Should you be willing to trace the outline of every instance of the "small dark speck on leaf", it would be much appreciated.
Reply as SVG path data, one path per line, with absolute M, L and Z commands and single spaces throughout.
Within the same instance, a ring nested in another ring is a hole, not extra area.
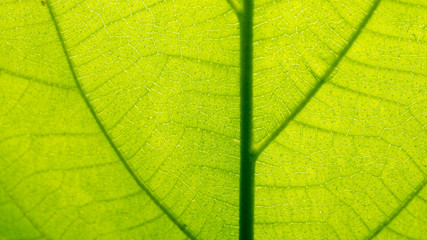
M 41 5 L 44 6 L 45 6 L 46 2 L 45 1 L 41 1 Z

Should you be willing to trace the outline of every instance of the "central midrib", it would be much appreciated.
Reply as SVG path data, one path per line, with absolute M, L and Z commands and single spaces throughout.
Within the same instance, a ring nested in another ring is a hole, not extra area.
M 240 144 L 240 152 L 241 156 L 240 163 L 240 193 L 239 233 L 240 239 L 249 240 L 253 239 L 254 233 L 253 229 L 254 223 L 254 189 L 255 167 L 255 158 L 251 155 L 253 144 L 253 0 L 244 0 L 242 12 L 238 15 L 240 26 L 240 69 L 241 73 L 240 80 L 240 135 L 241 139 Z
M 240 204 L 239 235 L 241 240 L 252 240 L 254 237 L 254 204 L 255 166 L 256 159 L 302 110 L 331 76 L 342 60 L 346 55 L 365 27 L 375 12 L 381 0 L 375 0 L 373 4 L 349 40 L 347 44 L 340 52 L 335 60 L 322 76 L 318 78 L 313 72 L 313 76 L 318 80 L 314 87 L 310 90 L 305 98 L 298 105 L 287 118 L 283 120 L 281 124 L 263 140 L 257 144 L 253 144 L 253 87 L 253 4 L 253 0 L 244 0 L 242 12 L 236 12 L 240 23 L 240 62 L 241 69 L 240 90 L 240 106 L 241 124 L 240 128 L 241 134 L 241 143 L 240 150 L 241 154 L 240 179 Z

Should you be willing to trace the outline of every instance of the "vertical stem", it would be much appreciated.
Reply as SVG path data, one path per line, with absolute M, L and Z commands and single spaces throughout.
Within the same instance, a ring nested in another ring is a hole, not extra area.
M 253 0 L 243 0 L 243 11 L 240 20 L 240 51 L 241 55 L 240 64 L 241 75 L 240 84 L 240 103 L 241 121 L 240 125 L 241 137 L 240 155 L 241 153 L 240 180 L 240 239 L 243 240 L 252 240 L 254 235 L 253 227 L 254 219 L 254 195 L 255 159 L 251 156 L 251 152 L 253 137 L 252 128 L 253 112 L 253 81 L 252 77 L 253 73 Z

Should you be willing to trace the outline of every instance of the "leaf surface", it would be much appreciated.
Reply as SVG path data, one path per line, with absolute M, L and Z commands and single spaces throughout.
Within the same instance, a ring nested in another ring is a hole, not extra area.
M 239 1 L 5 1 L 0 6 L 0 201 L 0 239 L 237 239 L 239 228 L 240 111 L 239 104 L 239 22 L 235 12 L 240 10 Z M 426 81 L 425 6 L 422 1 L 257 1 L 254 7 L 254 109 L 254 139 L 261 152 L 256 164 L 255 207 L 255 239 L 424 239 L 427 232 L 426 145 Z

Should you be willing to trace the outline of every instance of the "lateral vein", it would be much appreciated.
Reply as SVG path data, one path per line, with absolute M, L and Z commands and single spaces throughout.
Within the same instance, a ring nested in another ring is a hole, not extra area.
M 2 184 L 0 181 L 0 186 L 9 197 L 15 205 L 22 213 L 25 218 L 29 221 L 31 225 L 33 225 L 36 230 L 40 233 L 42 238 L 47 239 L 51 239 L 49 238 L 48 238 L 46 234 L 42 231 L 39 225 L 34 222 L 24 210 L 22 207 L 11 194 Z
M 52 6 L 51 5 L 50 1 L 46 1 L 46 5 L 49 11 L 49 13 L 53 22 L 60 42 L 70 70 L 72 74 L 74 80 L 84 101 L 91 113 L 100 129 L 115 152 L 127 170 L 131 175 L 135 181 L 140 187 L 149 197 L 165 214 L 186 236 L 191 239 L 196 239 L 196 237 L 186 228 L 184 224 L 180 222 L 176 216 L 166 208 L 154 193 L 144 184 L 139 176 L 137 176 L 136 172 L 133 167 L 130 163 L 123 155 L 120 151 L 110 135 L 101 121 L 90 102 L 79 80 L 78 79 L 76 71 L 72 62 L 66 46 L 65 42 L 61 33 L 61 29 L 55 17 L 55 14 Z
M 377 226 L 377 228 L 372 231 L 370 235 L 369 235 L 364 239 L 369 240 L 374 239 L 377 235 L 391 223 L 415 198 L 427 184 L 427 178 L 423 178 L 425 179 L 416 187 L 414 192 L 409 195 L 402 203 L 387 219 Z
M 227 0 L 227 1 L 239 19 L 240 19 L 242 15 L 242 11 L 243 11 L 241 6 L 237 5 L 239 4 L 234 1 L 236 0 Z
M 343 48 L 338 56 L 332 64 L 319 80 L 314 86 L 303 100 L 279 126 L 263 140 L 255 145 L 253 149 L 253 155 L 257 156 L 261 154 L 271 142 L 275 139 L 302 110 L 320 89 L 323 85 L 329 78 L 344 57 L 357 39 L 373 15 L 379 4 L 382 0 L 375 0 L 375 1 L 362 21 L 348 42 L 348 44 Z

